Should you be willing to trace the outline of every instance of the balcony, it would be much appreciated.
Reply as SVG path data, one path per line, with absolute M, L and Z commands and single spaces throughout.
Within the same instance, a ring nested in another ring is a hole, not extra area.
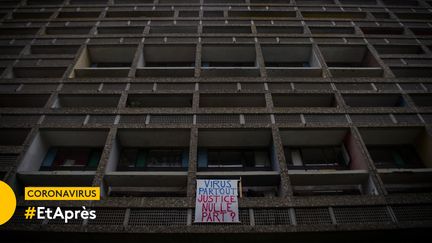
M 331 74 L 335 77 L 380 77 L 384 74 L 382 68 L 375 57 L 371 53 L 366 46 L 358 45 L 320 45 L 319 47 Z
M 361 156 L 361 150 L 359 146 L 355 141 L 351 133 L 348 129 L 336 128 L 330 128 L 328 129 L 288 129 L 280 131 L 284 148 L 285 157 L 289 170 L 321 170 L 325 171 L 336 170 L 364 170 L 368 168 L 365 158 Z
M 13 94 L 1 94 L 0 97 L 0 108 L 40 108 L 44 107 L 48 100 L 50 96 L 51 95 L 45 94 L 19 94 L 21 95 Z
M 308 77 L 320 77 L 322 73 L 321 65 L 311 45 L 261 45 L 262 52 L 264 59 L 266 70 L 268 76 Z
M 185 196 L 186 192 L 187 176 L 187 171 L 189 160 L 189 151 L 190 131 L 187 129 L 119 129 L 110 154 L 104 179 L 106 186 L 109 195 L 116 195 L 129 196 L 133 195 L 146 196 Z
M 420 55 L 425 54 L 424 50 L 420 46 L 416 45 L 374 45 L 374 47 L 380 55 Z
M 432 184 L 430 180 L 432 173 L 431 165 L 432 151 L 431 146 L 432 142 L 432 138 L 423 127 L 406 127 L 404 128 L 363 128 L 359 129 L 362 138 L 366 146 L 371 159 L 378 170 L 379 175 L 384 183 L 385 188 L 388 193 L 432 192 Z
M 178 44 L 174 45 L 164 44 L 148 44 L 144 46 L 143 57 L 139 60 L 136 75 L 138 77 L 193 77 L 195 70 L 196 46 L 192 44 Z
M 117 108 L 120 96 L 118 95 L 104 95 L 98 94 L 94 95 L 84 94 L 60 94 L 55 102 L 52 107 L 57 109 L 60 108 L 90 108 L 88 107 L 97 108 Z
M 147 94 L 149 95 L 141 94 L 130 94 L 127 100 L 126 107 L 133 108 L 179 108 L 183 107 L 184 108 L 188 108 L 192 107 L 192 95 L 188 94 Z
M 18 168 L 18 180 L 25 186 L 91 186 L 102 152 L 108 132 L 107 130 L 99 129 L 42 129 L 35 137 L 26 151 L 21 163 Z
M 432 106 L 432 94 L 410 94 L 410 96 L 414 103 L 417 107 L 421 107 L 428 108 Z
M 297 93 L 284 94 L 276 93 L 272 95 L 273 101 L 273 105 L 277 108 L 283 108 L 288 107 L 292 108 L 294 107 L 298 108 L 305 107 L 303 108 L 310 107 L 326 107 L 330 108 L 333 107 L 337 107 L 337 102 L 333 94 L 311 94 L 307 93 L 303 94 Z
M 201 69 L 201 76 L 206 77 L 210 77 L 249 76 L 259 76 L 259 71 L 256 60 L 255 46 L 247 44 L 228 45 L 216 44 L 207 44 L 202 46 Z
M 210 94 L 204 93 L 200 95 L 200 101 L 199 106 L 202 107 L 234 107 L 265 107 L 266 103 L 265 98 L 263 94 Z
M 5 146 L 22 146 L 24 143 L 30 131 L 29 129 L 23 129 L 5 128 L 1 128 L 0 131 L 0 147 Z
M 216 130 L 210 129 L 200 129 L 198 135 L 198 168 L 197 177 L 210 179 L 214 178 L 241 179 L 244 187 L 244 192 L 246 196 L 276 196 L 278 192 L 280 179 L 279 172 L 279 163 L 275 157 L 271 131 L 266 129 L 220 129 Z
M 127 77 L 135 55 L 136 49 L 135 45 L 105 45 L 101 46 L 88 46 L 81 54 L 74 68 L 74 72 L 70 76 L 71 78 L 102 77 Z
M 307 196 L 329 196 L 364 195 L 376 195 L 377 193 L 375 186 L 371 180 L 367 170 L 343 171 L 332 171 L 325 173 L 317 171 L 303 171 L 291 170 L 289 173 L 294 196 L 304 197 Z
M 345 104 L 351 107 L 405 107 L 406 103 L 403 97 L 399 94 L 345 94 L 344 93 L 343 97 Z
M 98 27 L 97 29 L 97 33 L 103 35 L 119 35 L 117 34 L 127 35 L 142 34 L 144 31 L 144 27 L 136 26 L 123 26 L 119 27 L 115 26 L 105 26 L 103 27 Z
M 362 154 L 360 145 L 358 144 L 349 130 L 344 128 L 330 128 L 328 129 L 282 129 L 280 132 L 288 170 L 294 190 L 294 195 L 300 196 L 323 195 L 340 195 L 363 194 L 371 194 L 368 171 L 368 165 L 365 158 Z
M 26 53 L 26 55 L 75 55 L 77 52 L 80 46 L 76 45 L 32 45 L 30 48 L 29 53 Z

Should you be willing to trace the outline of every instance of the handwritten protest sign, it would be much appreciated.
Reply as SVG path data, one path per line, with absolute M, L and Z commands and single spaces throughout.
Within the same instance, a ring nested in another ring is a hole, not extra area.
M 195 211 L 195 223 L 232 223 L 239 222 L 238 207 L 238 180 L 197 180 L 196 202 Z

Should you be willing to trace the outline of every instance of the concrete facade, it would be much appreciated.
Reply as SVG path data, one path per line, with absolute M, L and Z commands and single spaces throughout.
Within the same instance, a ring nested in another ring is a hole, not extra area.
M 376 237 L 377 241 L 386 240 L 383 235 L 392 234 L 394 240 L 405 241 L 394 232 L 402 231 L 415 237 L 431 228 L 432 218 L 432 1 L 358 0 L 196 0 L 190 1 L 156 0 L 5 0 L 0 3 L 0 178 L 14 187 L 18 201 L 17 212 L 11 221 L 0 229 L 7 236 L 41 235 L 45 232 L 67 232 L 78 237 L 101 237 L 100 232 L 133 241 L 137 235 L 160 240 L 169 232 L 173 238 L 185 232 L 184 241 L 205 238 L 204 232 L 251 241 L 241 233 L 249 233 L 256 240 L 269 232 L 275 240 L 288 236 L 296 242 L 318 239 L 331 234 L 329 241 L 338 241 L 337 233 L 360 241 L 362 233 Z M 245 194 L 239 201 L 241 224 L 201 225 L 191 222 L 195 204 L 196 178 L 242 178 Z M 180 148 L 187 151 L 187 165 L 180 168 L 118 170 L 122 148 Z M 94 202 L 33 202 L 22 199 L 24 186 L 96 186 L 102 188 L 103 200 Z M 97 147 L 101 149 L 100 160 L 94 170 L 40 170 L 46 155 L 51 147 Z M 269 166 L 238 169 L 203 167 L 200 161 L 203 150 L 267 150 Z M 23 217 L 23 209 L 33 206 L 92 207 L 99 213 L 96 221 L 74 221 L 68 225 L 52 220 L 27 222 Z M 337 147 L 347 166 L 328 167 L 321 165 L 307 167 L 304 149 Z M 414 148 L 420 166 L 389 166 L 379 163 L 379 152 L 389 153 L 409 145 Z

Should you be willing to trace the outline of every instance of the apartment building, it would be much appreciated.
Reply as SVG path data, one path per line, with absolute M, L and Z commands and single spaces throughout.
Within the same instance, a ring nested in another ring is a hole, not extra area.
M 17 210 L 10 222 L 0 228 L 0 233 L 17 240 L 42 241 L 46 235 L 66 242 L 88 237 L 110 241 L 147 239 L 172 241 L 281 240 L 304 242 L 317 240 L 363 242 L 411 242 L 432 227 L 432 1 L 428 0 L 1 0 L 0 6 L 0 179 L 10 184 L 17 195 Z M 241 179 L 242 184 L 239 205 L 240 224 L 199 224 L 194 221 L 196 179 Z M 80 202 L 24 201 L 23 191 L 26 186 L 93 186 L 101 188 L 102 200 Z M 83 206 L 97 210 L 96 220 L 73 220 L 66 224 L 60 220 L 25 220 L 23 212 L 29 206 L 79 208 Z

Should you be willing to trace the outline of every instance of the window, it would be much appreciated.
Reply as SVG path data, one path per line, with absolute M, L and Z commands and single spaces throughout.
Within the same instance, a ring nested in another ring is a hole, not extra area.
M 19 55 L 22 50 L 25 47 L 23 46 L 15 46 L 10 45 L 6 46 L 0 46 L 0 55 Z
M 378 52 L 380 54 L 403 54 L 401 55 L 410 54 L 424 54 L 424 50 L 420 47 L 422 46 L 414 45 L 375 45 L 374 47 Z
M 46 154 L 44 159 L 40 168 L 41 171 L 66 170 L 96 170 L 99 162 L 102 151 L 102 148 L 97 148 L 63 147 L 51 147 Z
M 184 34 L 196 34 L 198 29 L 197 26 L 190 25 L 186 26 L 187 25 L 181 26 L 179 26 L 175 25 L 177 26 L 151 26 L 150 30 L 150 34 L 165 34 L 169 33 Z
M 195 17 L 195 18 L 199 17 L 199 11 L 179 11 L 179 15 L 177 16 L 182 17 Z
M 114 0 L 114 3 L 117 4 L 153 4 L 154 0 Z
M 130 170 L 170 170 L 183 169 L 187 168 L 188 162 L 188 149 L 178 148 L 147 148 L 149 149 L 141 148 L 124 148 L 121 152 L 118 168 L 119 171 Z
M 399 27 L 360 27 L 361 31 L 366 35 L 403 35 L 404 33 L 404 29 Z
M 402 107 L 406 106 L 406 102 L 402 96 L 398 94 L 382 94 L 378 95 L 372 94 L 343 94 L 343 98 L 346 104 L 351 107 Z
M 204 0 L 204 3 L 207 4 L 223 4 L 221 3 L 228 4 L 240 4 L 245 3 L 245 0 Z
M 30 131 L 29 129 L 19 129 L 7 128 L 4 128 L 0 129 L 0 146 L 20 146 L 24 143 L 26 138 Z
M 59 55 L 72 54 L 76 54 L 80 46 L 74 45 L 32 45 L 30 49 L 30 54 L 35 55 L 46 55 L 44 54 L 53 55 Z
M 49 99 L 49 95 L 41 94 L 33 94 L 17 95 L 7 94 L 3 94 L 1 95 L 0 96 L 0 107 L 35 107 L 33 108 L 39 107 L 43 107 Z
M 280 26 L 270 25 L 267 25 L 263 26 L 256 26 L 257 32 L 260 34 L 302 34 L 304 33 L 304 29 L 303 26 Z
M 106 16 L 106 18 L 139 18 L 143 17 L 154 18 L 164 18 L 173 17 L 174 13 L 175 12 L 169 11 L 107 11 Z
M 376 0 L 339 0 L 342 5 L 375 5 L 377 4 Z
M 213 18 L 224 17 L 224 12 L 222 11 L 204 11 L 203 13 L 203 17 L 205 18 L 209 17 L 207 18 Z
M 293 93 L 291 94 L 272 94 L 273 99 L 273 103 L 275 107 L 337 107 L 337 102 L 333 94 L 305 94 Z
M 26 3 L 26 5 L 30 6 L 37 5 L 59 5 L 63 4 L 64 0 L 46 0 L 42 1 L 38 0 L 27 0 Z M 4 4 L 3 2 L 2 4 Z
M 398 0 L 382 0 L 383 3 L 387 6 L 416 6 L 420 4 L 415 0 L 402 0 L 404 1 Z
M 415 13 L 409 12 L 397 13 L 396 11 L 395 15 L 400 19 L 405 20 L 409 19 L 410 20 L 429 20 L 432 18 L 432 14 L 426 13 Z
M 303 11 L 302 13 L 303 17 L 307 19 L 311 18 L 324 19 L 353 19 L 366 18 L 366 16 L 367 16 L 365 12 L 347 12 L 349 11 L 343 12 L 329 12 L 307 11 Z
M 69 3 L 72 5 L 79 4 L 79 5 L 83 4 L 87 4 L 91 5 L 96 4 L 107 4 L 108 0 L 71 0 Z
M 229 17 L 235 17 L 254 18 L 281 18 L 292 17 L 296 17 L 296 12 L 294 11 L 229 11 L 228 14 Z
M 90 33 L 91 27 L 47 27 L 45 31 L 45 34 L 48 35 L 85 35 Z
M 326 27 L 310 26 L 309 28 L 312 34 L 317 34 L 336 35 L 351 34 L 355 34 L 355 29 L 352 27 Z
M 99 16 L 100 12 L 86 11 L 73 11 L 75 12 L 69 11 L 58 12 L 57 18 L 96 18 Z
M 15 12 L 12 14 L 12 18 L 15 19 L 46 19 L 50 18 L 50 16 L 54 13 L 50 12 Z
M 375 18 L 380 19 L 390 19 L 391 17 L 389 13 L 385 12 L 371 12 L 371 13 Z
M 390 67 L 391 71 L 393 72 L 396 77 L 421 77 L 428 78 L 432 76 L 432 69 L 429 67 L 424 67 L 406 66 L 400 67 L 396 66 L 392 66 L 394 67 Z
M 238 149 L 234 148 L 206 149 L 202 148 L 200 152 L 199 152 L 200 168 L 217 169 L 226 170 L 271 170 L 271 166 L 269 152 L 266 148 L 256 148 Z M 202 163 L 204 159 L 206 163 Z
M 410 94 L 411 99 L 412 99 L 416 106 L 421 107 L 431 107 L 432 105 L 432 94 Z
M 417 36 L 431 36 L 432 34 L 432 28 L 410 28 L 411 31 Z
M 344 146 L 332 146 L 310 147 L 285 147 L 284 151 L 287 163 L 290 168 L 299 169 L 348 169 L 348 165 L 350 161 L 349 156 Z
M 223 26 L 203 26 L 203 33 L 208 34 L 216 34 L 214 33 L 221 34 L 235 34 L 244 33 L 248 34 L 251 33 L 251 27 L 249 26 L 230 26 L 227 25 Z
M 325 196 L 348 195 L 358 195 L 367 194 L 363 189 L 363 185 L 361 184 L 350 184 L 348 185 L 317 185 L 309 186 L 311 185 L 304 186 L 300 186 L 294 185 L 293 188 L 293 192 L 294 196 Z
M 398 145 L 394 146 L 367 146 L 370 155 L 376 167 L 383 168 L 420 168 L 424 167 L 422 161 L 418 155 L 415 149 L 412 145 Z
M 300 5 L 309 5 L 307 4 L 313 5 L 330 4 L 335 4 L 333 0 L 296 0 L 296 3 Z
M 9 36 L 10 35 L 35 35 L 39 30 L 39 28 L 32 28 L 28 27 L 22 28 L 24 27 L 13 28 L 1 27 L 0 30 L 0 36 L 5 35 Z
M 119 101 L 120 95 L 89 95 L 81 94 L 60 94 L 57 100 L 53 106 L 53 108 L 77 107 L 112 107 L 116 108 Z
M 199 106 L 202 107 L 265 107 L 266 105 L 265 96 L 262 94 L 200 94 L 200 101 Z
M 120 27 L 111 26 L 107 27 L 98 27 L 97 30 L 98 34 L 139 34 L 143 33 L 144 29 L 144 27 L 137 27 L 133 26 L 129 27 Z
M 127 107 L 133 107 L 137 108 L 142 107 L 192 107 L 192 95 L 186 94 L 169 94 L 147 95 L 140 95 L 129 95 L 127 102 Z

